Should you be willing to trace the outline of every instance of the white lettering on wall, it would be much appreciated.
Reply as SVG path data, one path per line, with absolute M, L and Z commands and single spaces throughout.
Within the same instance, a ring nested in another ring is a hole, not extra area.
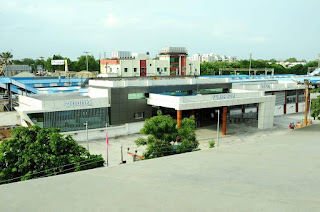
M 232 93 L 228 94 L 217 94 L 213 95 L 213 99 L 231 99 L 236 98 L 236 94 Z
M 264 88 L 271 88 L 271 85 L 269 84 L 265 84 L 260 87 Z
M 81 106 L 85 106 L 92 105 L 91 99 L 84 99 L 82 100 L 70 100 L 65 102 L 65 106 L 68 107 Z

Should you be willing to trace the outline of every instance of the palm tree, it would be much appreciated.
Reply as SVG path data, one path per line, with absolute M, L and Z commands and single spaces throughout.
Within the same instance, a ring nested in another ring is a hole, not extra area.
M 13 54 L 12 56 L 11 52 L 3 52 L 0 54 L 1 64 L 1 65 L 5 65 L 6 67 L 6 72 L 7 74 L 8 65 L 12 64 L 11 58 L 13 58 Z M 0 77 L 3 73 L 1 71 L 0 73 Z

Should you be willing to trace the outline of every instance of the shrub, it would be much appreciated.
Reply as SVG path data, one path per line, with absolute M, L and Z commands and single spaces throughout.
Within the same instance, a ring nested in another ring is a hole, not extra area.
M 215 147 L 215 143 L 214 139 L 212 140 L 211 140 L 207 143 L 209 143 L 209 148 L 214 148 Z

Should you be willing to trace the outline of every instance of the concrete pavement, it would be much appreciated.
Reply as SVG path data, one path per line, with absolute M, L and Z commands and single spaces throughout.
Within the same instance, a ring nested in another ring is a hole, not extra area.
M 320 211 L 320 125 L 314 125 L 309 127 L 288 132 L 284 135 L 265 136 L 258 142 L 241 143 L 223 147 L 133 163 L 109 168 L 104 168 L 10 184 L 0 186 L 0 211 L 185 211 L 304 211 Z

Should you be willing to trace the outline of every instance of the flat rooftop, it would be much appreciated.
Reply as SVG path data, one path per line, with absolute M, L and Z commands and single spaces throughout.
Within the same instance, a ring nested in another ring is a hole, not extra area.
M 1 203 L 0 207 L 1 211 L 126 211 L 249 211 L 320 211 L 320 145 L 319 141 L 320 131 L 320 125 L 313 125 L 306 128 L 295 130 L 285 135 L 275 135 L 266 137 L 258 142 L 240 144 L 144 161 L 108 168 L 102 168 L 57 176 L 4 185 L 0 186 Z
M 58 94 L 53 94 L 49 95 L 45 94 L 31 95 L 29 97 L 43 101 L 52 100 L 64 100 L 81 99 L 88 99 L 91 97 L 87 96 L 83 96 L 78 93 L 56 93 Z

